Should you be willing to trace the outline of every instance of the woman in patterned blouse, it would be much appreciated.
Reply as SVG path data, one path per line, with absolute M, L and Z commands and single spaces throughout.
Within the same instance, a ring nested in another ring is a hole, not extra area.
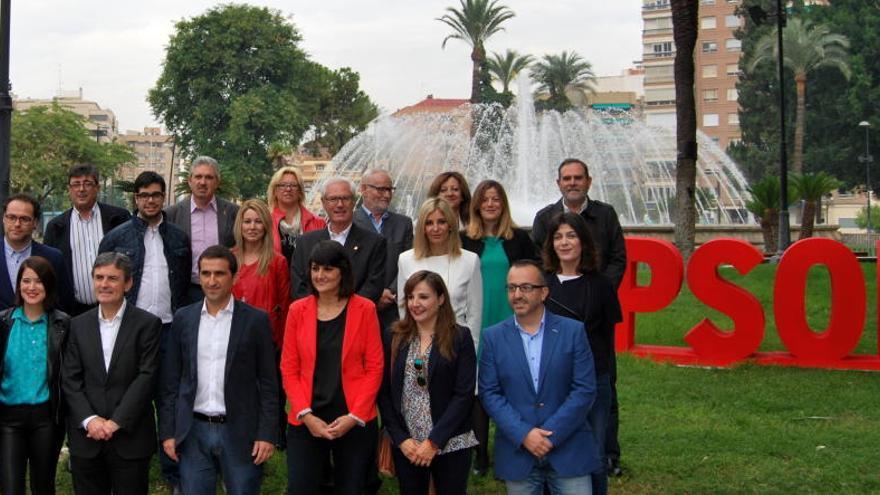
M 393 456 L 401 494 L 422 495 L 426 493 L 432 476 L 438 495 L 465 495 L 471 459 L 471 450 L 477 443 L 471 424 L 476 375 L 476 356 L 471 331 L 457 324 L 443 279 L 436 273 L 424 270 L 414 273 L 406 282 L 403 291 L 406 303 L 404 319 L 395 324 L 385 343 L 386 362 L 379 402 L 382 419 L 394 446 Z

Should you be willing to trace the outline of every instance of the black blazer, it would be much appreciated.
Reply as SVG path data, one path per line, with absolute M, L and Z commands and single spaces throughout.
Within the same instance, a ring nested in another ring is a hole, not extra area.
M 71 208 L 51 220 L 46 226 L 44 234 L 44 243 L 61 251 L 64 260 L 68 271 L 68 275 L 73 281 L 73 271 L 72 254 L 70 244 L 70 221 L 73 209 Z M 130 213 L 126 209 L 99 202 L 97 203 L 101 218 L 102 234 L 106 234 L 119 225 L 127 221 L 130 217 Z
M 433 427 L 428 438 L 441 449 L 445 447 L 449 439 L 472 430 L 472 409 L 475 398 L 476 374 L 476 357 L 474 343 L 469 329 L 457 324 L 457 334 L 454 341 L 454 359 L 450 361 L 443 357 L 436 346 L 432 347 L 428 360 L 428 386 Z M 404 344 L 391 365 L 391 337 L 385 335 L 385 370 L 378 401 L 383 423 L 390 435 L 394 445 L 399 447 L 402 442 L 411 437 L 406 425 L 402 408 L 403 381 L 407 355 L 409 351 L 409 344 Z
M 154 412 L 151 403 L 155 395 L 158 366 L 158 348 L 162 323 L 158 317 L 127 303 L 113 350 L 109 370 L 105 369 L 98 319 L 99 306 L 71 319 L 68 343 L 63 353 L 62 372 L 62 388 L 67 407 L 67 429 L 70 454 L 91 459 L 100 453 L 103 441 L 88 439 L 81 422 L 89 416 L 96 415 L 115 421 L 120 428 L 107 443 L 124 459 L 139 459 L 149 457 L 156 451 Z
M 59 310 L 53 310 L 47 313 L 47 377 L 50 399 L 50 405 L 53 419 L 57 428 L 64 424 L 61 414 L 61 354 L 66 343 L 69 329 L 70 317 L 65 313 Z M 13 325 L 12 314 L 15 307 L 0 311 L 0 376 L 2 376 L 4 367 L 9 335 Z
M 71 309 L 73 300 L 73 286 L 69 271 L 59 250 L 32 240 L 31 249 L 31 256 L 40 256 L 48 260 L 52 265 L 56 275 L 58 302 L 59 308 L 66 311 Z M 5 252 L 0 251 L 0 310 L 12 307 L 14 302 L 15 289 L 10 282 Z M 5 238 L 1 238 L 0 249 L 5 250 Z
M 513 228 L 513 238 L 502 240 L 502 246 L 509 262 L 510 263 L 523 259 L 539 260 L 540 256 L 536 249 L 536 246 L 526 231 L 519 228 Z M 462 244 L 462 248 L 475 253 L 481 257 L 486 242 L 482 239 L 473 239 L 468 237 L 463 230 L 460 234 Z
M 362 228 L 353 222 L 344 246 L 351 259 L 354 278 L 355 293 L 376 303 L 379 299 L 385 287 L 386 240 L 375 232 Z M 308 278 L 310 274 L 308 262 L 312 250 L 319 241 L 330 239 L 328 227 L 304 233 L 297 241 L 297 247 L 290 265 L 291 279 L 291 298 L 294 300 L 310 295 Z
M 267 314 L 237 299 L 234 303 L 224 375 L 224 395 L 226 406 L 227 430 L 238 450 L 234 455 L 245 458 L 249 457 L 256 439 L 277 444 L 278 428 L 279 387 L 277 383 L 274 346 Z M 185 441 L 192 425 L 198 377 L 197 368 L 197 357 L 200 319 L 203 301 L 182 308 L 175 313 L 171 333 L 160 373 L 159 436 L 162 441 L 174 437 L 178 446 Z

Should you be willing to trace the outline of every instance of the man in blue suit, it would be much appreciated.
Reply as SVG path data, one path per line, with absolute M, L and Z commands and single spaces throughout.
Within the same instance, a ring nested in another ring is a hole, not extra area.
M 548 295 L 541 268 L 533 260 L 521 260 L 512 264 L 507 277 L 507 295 L 515 316 L 483 331 L 479 371 L 479 396 L 486 410 L 497 425 L 495 436 L 495 475 L 505 481 L 508 495 L 542 495 L 545 483 L 553 495 L 588 495 L 592 493 L 590 473 L 600 468 L 597 442 L 587 423 L 587 414 L 595 398 L 596 388 L 593 359 L 582 323 L 545 311 L 543 301 Z
M 34 241 L 32 236 L 40 220 L 40 205 L 34 198 L 26 194 L 19 193 L 9 196 L 3 205 L 3 255 L 0 259 L 0 311 L 13 305 L 15 290 L 15 282 L 19 268 L 24 260 L 31 256 L 41 256 L 50 262 L 55 272 L 58 285 L 56 292 L 59 296 L 59 308 L 68 312 L 73 301 L 72 297 L 73 291 L 71 279 L 61 252 L 54 248 Z

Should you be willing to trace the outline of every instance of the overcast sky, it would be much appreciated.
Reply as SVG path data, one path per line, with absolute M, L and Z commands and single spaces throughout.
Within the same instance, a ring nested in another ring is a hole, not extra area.
M 62 90 L 83 90 L 84 97 L 116 112 L 121 131 L 157 124 L 144 98 L 159 76 L 167 42 L 176 21 L 198 15 L 218 3 L 200 0 L 106 1 L 84 0 L 21 0 L 12 2 L 11 78 L 14 94 L 20 98 L 50 98 Z M 439 98 L 468 98 L 470 93 L 470 69 L 469 48 L 462 42 L 451 40 L 443 50 L 440 43 L 451 30 L 435 19 L 443 15 L 445 7 L 458 4 L 458 0 L 264 0 L 248 2 L 278 9 L 296 25 L 303 37 L 302 45 L 312 59 L 330 68 L 350 67 L 360 74 L 362 88 L 385 113 L 418 102 L 430 93 Z M 596 75 L 616 75 L 641 57 L 641 0 L 501 0 L 517 14 L 505 24 L 506 30 L 490 39 L 487 50 L 502 52 L 507 48 L 536 55 L 574 50 L 593 64 Z

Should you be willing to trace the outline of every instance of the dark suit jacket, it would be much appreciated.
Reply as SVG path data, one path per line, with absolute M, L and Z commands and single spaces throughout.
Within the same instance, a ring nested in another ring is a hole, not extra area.
M 386 240 L 385 283 L 384 287 L 396 294 L 397 288 L 398 266 L 398 256 L 403 252 L 413 248 L 413 222 L 408 216 L 388 211 L 389 215 L 383 222 L 381 236 Z M 398 320 L 399 312 L 395 304 L 379 311 L 380 322 L 384 331 L 393 322 Z M 360 204 L 354 211 L 354 223 L 368 231 L 375 232 L 372 222 Z
M 385 278 L 386 240 L 372 229 L 368 230 L 360 227 L 356 224 L 352 224 L 344 247 L 351 259 L 355 283 L 354 285 L 356 293 L 374 302 L 378 301 L 385 287 Z M 303 234 L 297 242 L 297 246 L 291 264 L 291 296 L 294 300 L 310 295 L 308 278 L 310 274 L 308 262 L 312 250 L 319 241 L 330 239 L 328 229 L 324 228 Z
M 235 218 L 239 207 L 235 204 L 217 197 L 216 196 L 218 227 L 218 240 L 220 244 L 230 248 L 234 246 L 235 242 L 233 230 Z M 190 239 L 192 238 L 191 229 L 191 201 L 190 196 L 188 196 L 175 204 L 165 208 L 166 219 L 177 226 L 185 232 Z
M 476 359 L 474 343 L 469 329 L 458 325 L 453 347 L 454 355 L 453 360 L 448 360 L 442 356 L 437 346 L 432 346 L 428 361 L 428 389 L 430 396 L 430 409 L 433 427 L 428 437 L 437 447 L 444 448 L 449 439 L 472 429 L 471 417 L 476 383 Z M 404 344 L 391 364 L 391 338 L 387 336 L 384 340 L 385 358 L 385 371 L 383 375 L 383 382 L 379 397 L 379 405 L 383 424 L 387 429 L 395 446 L 412 437 L 407 427 L 402 406 L 403 384 L 407 356 L 410 344 Z
M 70 240 L 70 221 L 73 209 L 71 208 L 51 220 L 46 226 L 44 236 L 44 243 L 61 251 L 64 260 L 68 271 L 68 275 L 73 281 L 73 267 Z M 101 218 L 102 234 L 106 234 L 130 218 L 130 213 L 125 209 L 103 203 L 97 202 Z
M 56 277 L 58 301 L 59 308 L 66 312 L 70 310 L 73 302 L 73 283 L 68 269 L 60 251 L 54 248 L 32 240 L 31 249 L 31 256 L 40 256 L 48 260 L 53 267 Z M 0 268 L 0 310 L 12 307 L 15 299 L 15 289 L 10 282 L 8 268 L 6 263 L 5 248 L 5 236 L 0 244 Z
M 227 431 L 238 451 L 237 456 L 247 458 L 252 450 L 254 441 L 259 440 L 276 444 L 278 439 L 279 388 L 277 383 L 274 346 L 267 314 L 245 303 L 235 300 L 225 366 L 224 395 L 226 405 Z M 162 441 L 173 437 L 178 445 L 185 441 L 192 425 L 198 378 L 197 359 L 200 320 L 203 301 L 180 308 L 174 316 L 170 337 L 160 373 L 159 436 Z
M 626 248 L 622 229 L 616 212 L 611 205 L 593 199 L 589 199 L 587 208 L 580 215 L 585 219 L 599 255 L 600 271 L 608 277 L 614 285 L 616 290 L 619 286 L 626 268 Z M 540 251 L 548 234 L 548 226 L 553 216 L 563 211 L 563 205 L 561 200 L 540 210 L 535 217 L 531 234 Z
M 524 259 L 540 260 L 540 257 L 535 245 L 529 235 L 525 230 L 516 227 L 513 231 L 513 238 L 502 240 L 502 245 L 509 263 Z M 462 244 L 462 248 L 475 253 L 479 256 L 481 256 L 485 247 L 485 241 L 482 239 L 470 239 L 463 230 L 460 234 Z
M 67 346 L 63 354 L 62 371 L 62 389 L 67 406 L 67 431 L 71 455 L 88 458 L 99 455 L 103 442 L 87 438 L 81 422 L 89 416 L 95 415 L 115 421 L 120 427 L 108 443 L 121 458 L 136 459 L 150 457 L 156 450 L 154 413 L 151 403 L 155 395 L 158 366 L 159 339 L 162 325 L 158 317 L 127 303 L 116 339 L 109 368 L 105 369 L 98 318 L 99 306 L 72 319 Z
M 545 322 L 537 392 L 534 387 L 521 336 L 512 317 L 483 331 L 479 371 L 479 395 L 487 413 L 497 424 L 494 447 L 496 476 L 505 480 L 521 480 L 526 478 L 537 460 L 522 446 L 523 439 L 534 426 L 553 432 L 549 439 L 555 447 L 545 457 L 560 477 L 583 476 L 595 471 L 600 465 L 597 441 L 587 421 L 587 416 L 596 395 L 596 385 L 593 361 L 582 322 L 555 315 L 545 310 Z

